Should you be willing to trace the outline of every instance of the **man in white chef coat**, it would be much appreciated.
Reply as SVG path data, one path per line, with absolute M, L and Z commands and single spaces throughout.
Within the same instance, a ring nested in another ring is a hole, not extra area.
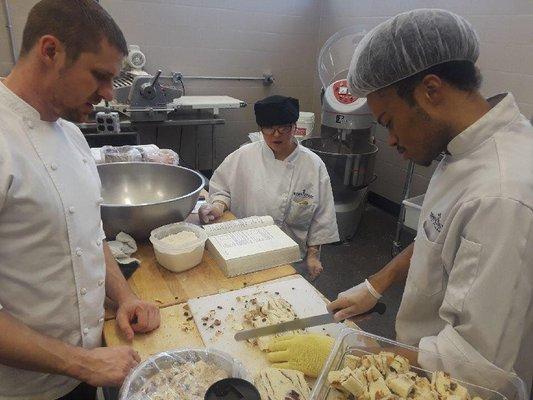
M 311 279 L 316 278 L 323 270 L 320 260 L 320 245 L 339 241 L 332 190 L 329 175 L 323 162 L 315 153 L 297 143 L 294 138 L 299 112 L 299 100 L 290 97 L 275 95 L 258 101 L 254 106 L 256 121 L 261 130 L 264 140 L 252 143 L 240 148 L 228 156 L 214 173 L 210 182 L 208 203 L 200 208 L 199 215 L 204 223 L 215 221 L 228 209 L 239 218 L 254 216 L 270 215 L 278 226 L 299 244 L 303 256 Z
M 104 299 L 106 295 L 118 304 L 117 321 L 125 336 L 131 340 L 135 332 L 147 332 L 159 327 L 159 311 L 154 305 L 138 299 L 129 288 L 110 252 L 101 227 L 100 206 L 100 180 L 88 145 L 80 131 L 71 121 L 84 121 L 98 101 L 112 99 L 112 78 L 119 72 L 127 47 L 122 32 L 105 10 L 94 0 L 43 0 L 32 8 L 25 26 L 20 56 L 11 73 L 0 84 L 0 399 L 94 399 L 95 386 L 120 385 L 127 374 L 139 361 L 139 356 L 129 347 L 100 348 L 104 318 Z
M 339 320 L 354 316 L 370 309 L 393 282 L 405 282 L 405 289 L 396 322 L 397 340 L 423 349 L 482 364 L 493 364 L 507 371 L 515 371 L 530 389 L 533 369 L 533 127 L 520 112 L 512 93 L 502 94 L 486 99 L 479 94 L 480 77 L 475 65 L 479 52 L 478 38 L 471 25 L 464 19 L 447 11 L 424 9 L 400 14 L 377 26 L 364 37 L 355 50 L 348 77 L 353 95 L 365 96 L 377 121 L 389 130 L 389 145 L 396 147 L 400 155 L 426 167 L 441 153 L 445 154 L 430 182 L 422 208 L 415 242 L 365 282 L 341 294 L 329 307 Z

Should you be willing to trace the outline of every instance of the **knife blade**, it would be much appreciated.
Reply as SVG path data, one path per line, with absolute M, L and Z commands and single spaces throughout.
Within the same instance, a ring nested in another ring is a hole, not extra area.
M 241 341 L 256 337 L 271 335 L 283 332 L 304 329 L 310 327 L 334 323 L 338 323 L 334 319 L 332 312 L 327 314 L 318 315 L 310 317 L 298 319 L 278 324 L 242 331 L 236 333 L 234 337 L 235 341 Z M 362 317 L 374 313 L 383 314 L 386 310 L 386 304 L 379 302 L 370 310 L 356 317 Z

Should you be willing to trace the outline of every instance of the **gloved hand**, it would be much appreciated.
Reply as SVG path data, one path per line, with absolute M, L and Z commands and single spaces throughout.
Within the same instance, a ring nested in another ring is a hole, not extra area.
M 213 222 L 220 218 L 223 215 L 225 207 L 222 203 L 218 202 L 213 203 L 205 203 L 200 207 L 198 212 L 200 221 L 201 223 L 206 224 Z
M 314 257 L 307 257 L 306 261 L 308 273 L 309 273 L 310 279 L 312 281 L 316 279 L 322 272 L 323 271 L 323 267 L 321 262 L 318 258 Z
M 283 336 L 273 339 L 269 344 L 267 357 L 269 361 L 273 363 L 271 367 L 285 369 L 292 369 L 300 371 L 310 377 L 318 377 L 332 349 L 334 341 L 331 337 L 320 334 L 297 334 Z
M 372 286 L 368 280 L 365 281 L 354 287 L 346 291 L 339 293 L 337 300 L 330 303 L 326 306 L 329 312 L 335 312 L 334 316 L 335 320 L 340 321 L 353 317 L 366 312 L 373 308 L 377 303 L 381 296 Z

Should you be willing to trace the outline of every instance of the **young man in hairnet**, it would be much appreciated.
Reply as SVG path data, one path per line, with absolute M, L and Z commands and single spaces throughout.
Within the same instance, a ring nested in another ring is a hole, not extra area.
M 377 26 L 364 37 L 355 50 L 348 77 L 353 95 L 366 96 L 375 119 L 389 130 L 389 145 L 394 146 L 403 157 L 426 167 L 441 153 L 445 154 L 430 182 L 421 211 L 416 240 L 382 269 L 359 285 L 341 294 L 328 307 L 339 320 L 355 316 L 372 308 L 380 296 L 395 282 L 405 282 L 405 289 L 396 322 L 397 340 L 426 350 L 483 364 L 493 364 L 507 371 L 515 371 L 530 389 L 533 369 L 533 127 L 520 112 L 512 94 L 502 94 L 486 99 L 479 93 L 480 77 L 475 65 L 479 52 L 478 38 L 471 25 L 464 19 L 447 11 L 424 9 L 400 14 Z
M 154 304 L 142 301 L 131 291 L 110 252 L 101 226 L 100 207 L 100 180 L 89 148 L 81 132 L 71 121 L 84 121 L 99 100 L 112 100 L 112 79 L 120 70 L 123 57 L 127 54 L 126 42 L 120 29 L 106 11 L 94 0 L 42 0 L 31 9 L 24 29 L 20 57 L 11 72 L 0 84 L 0 399 L 91 399 L 95 398 L 96 386 L 120 385 L 127 374 L 140 360 L 138 354 L 128 346 L 102 348 L 101 344 L 104 319 L 104 300 L 106 295 L 118 305 L 117 322 L 124 336 L 131 340 L 135 332 L 149 332 L 159 326 L 159 310 Z
M 323 162 L 315 153 L 298 144 L 294 137 L 299 111 L 299 103 L 297 99 L 275 95 L 259 101 L 254 105 L 256 119 L 265 140 L 243 146 L 228 156 L 214 173 L 210 182 L 208 203 L 200 207 L 199 214 L 203 224 L 215 221 L 228 209 L 239 218 L 257 215 L 271 215 L 278 226 L 299 244 L 303 256 L 311 279 L 316 278 L 323 270 L 320 260 L 320 245 L 339 241 L 330 177 Z

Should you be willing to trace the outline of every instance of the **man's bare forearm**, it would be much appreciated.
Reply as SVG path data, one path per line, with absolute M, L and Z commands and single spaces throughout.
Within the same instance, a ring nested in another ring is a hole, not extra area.
M 2 310 L 0 313 L 0 337 L 0 363 L 9 366 L 16 368 L 70 376 L 77 378 L 84 362 L 84 358 L 87 352 L 85 349 L 67 344 L 59 340 L 42 334 L 32 329 L 17 319 L 7 312 Z
M 108 244 L 104 241 L 104 252 L 106 268 L 106 295 L 113 301 L 119 304 L 128 299 L 129 298 L 137 298 L 129 286 L 112 254 Z
M 321 246 L 319 245 L 310 245 L 312 246 L 308 246 L 307 250 L 306 255 L 307 258 L 312 257 L 320 259 L 320 254 Z
M 369 280 L 373 287 L 381 294 L 385 292 L 392 284 L 397 283 L 405 282 L 409 270 L 410 262 L 413 253 L 414 243 L 412 243 L 380 270 L 369 278 Z

